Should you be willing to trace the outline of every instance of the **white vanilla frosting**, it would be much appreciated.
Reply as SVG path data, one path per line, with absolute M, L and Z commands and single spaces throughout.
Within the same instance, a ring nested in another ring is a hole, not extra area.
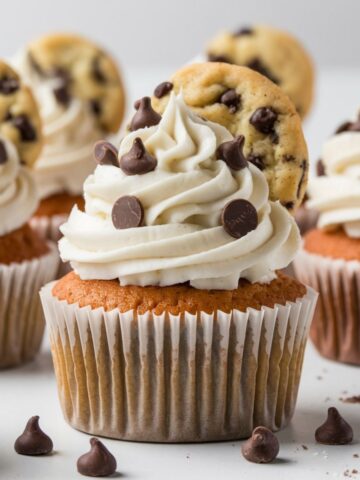
M 40 77 L 31 64 L 27 51 L 22 51 L 13 60 L 14 67 L 18 70 L 24 80 L 31 86 L 37 100 L 43 122 L 44 146 L 42 153 L 35 165 L 35 177 L 41 198 L 47 197 L 53 194 L 64 192 L 75 195 L 81 194 L 84 180 L 94 170 L 94 161 L 92 155 L 93 144 L 104 136 L 98 128 L 94 116 L 86 103 L 76 98 L 71 98 L 69 104 L 65 107 L 56 100 L 54 90 L 59 84 L 59 79 Z
M 288 265 L 299 247 L 300 237 L 296 224 L 286 209 L 277 202 L 270 202 L 268 186 L 264 174 L 252 164 L 238 171 L 232 171 L 223 160 L 216 160 L 215 151 L 220 144 L 233 138 L 224 127 L 201 119 L 189 110 L 181 97 L 173 93 L 159 124 L 130 133 L 122 140 L 119 151 L 119 158 L 130 150 L 136 136 L 141 138 L 148 152 L 157 159 L 157 168 L 148 174 L 127 176 L 119 167 L 100 164 L 84 184 L 86 208 L 84 213 L 74 208 L 67 222 L 60 228 L 65 237 L 59 243 L 62 260 L 69 261 L 82 279 L 118 279 L 122 285 L 171 285 L 189 281 L 193 287 L 207 289 L 236 289 L 240 278 L 245 278 L 253 282 L 268 282 L 276 276 L 275 271 Z M 235 238 L 226 233 L 220 222 L 221 213 L 225 205 L 232 199 L 247 199 L 257 209 L 258 227 L 241 238 Z M 137 196 L 144 209 L 144 226 L 120 230 L 113 226 L 111 215 L 114 202 L 123 195 Z
M 325 168 L 326 176 L 316 177 L 310 181 L 308 191 L 311 200 L 307 204 L 308 207 L 318 210 L 320 213 L 317 227 L 329 230 L 342 226 L 349 237 L 360 238 L 360 132 L 344 132 L 333 136 L 324 144 L 322 155 L 322 159 Z
M 7 160 L 0 164 L 0 237 L 19 228 L 27 222 L 35 211 L 38 205 L 38 197 L 35 182 L 25 166 L 21 165 L 16 148 L 13 144 L 1 136 L 0 140 L 4 146 L 7 153 Z

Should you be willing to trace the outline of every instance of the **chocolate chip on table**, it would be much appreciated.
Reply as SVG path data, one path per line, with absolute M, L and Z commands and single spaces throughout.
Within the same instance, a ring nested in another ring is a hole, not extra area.
M 222 211 L 221 220 L 224 230 L 230 235 L 235 238 L 241 238 L 257 227 L 258 223 L 258 218 L 256 209 L 250 202 L 244 199 L 236 199 L 229 202 Z
M 274 125 L 278 117 L 276 112 L 272 108 L 266 107 L 260 107 L 251 115 L 250 119 L 250 123 L 260 132 L 265 134 L 269 134 L 273 132 Z
M 326 175 L 325 168 L 323 161 L 320 159 L 319 159 L 316 164 L 316 172 L 318 177 Z
M 37 135 L 35 130 L 28 118 L 25 114 L 21 114 L 16 116 L 11 116 L 11 113 L 10 115 L 10 119 L 14 126 L 19 130 L 21 138 L 22 141 L 27 142 L 31 142 L 36 140 L 37 139 Z
M 113 475 L 115 472 L 117 467 L 117 463 L 115 458 L 98 438 L 91 438 L 90 440 L 91 450 L 78 458 L 77 465 L 77 469 L 79 473 L 85 476 L 96 477 L 104 477 Z
M 244 36 L 251 35 L 255 32 L 254 31 L 251 27 L 241 27 L 240 29 L 233 33 L 235 34 L 233 34 L 235 37 L 240 36 Z
M 157 160 L 151 155 L 147 152 L 143 143 L 141 139 L 139 137 L 135 138 L 135 139 L 131 148 L 128 152 L 121 157 L 120 162 L 120 167 L 126 175 L 130 175 L 145 174 L 155 170 L 157 164 Z
M 279 452 L 279 443 L 277 438 L 267 427 L 260 426 L 255 428 L 251 436 L 242 446 L 242 453 L 246 460 L 255 463 L 269 463 L 273 461 L 277 456 Z
M 231 64 L 232 62 L 228 57 L 224 55 L 220 55 L 209 53 L 208 56 L 208 61 L 210 62 L 214 62 L 227 63 Z
M 276 78 L 269 70 L 259 58 L 256 58 L 246 64 L 247 67 L 255 71 L 256 71 L 266 77 L 274 83 L 279 85 L 279 79 Z
M 64 106 L 66 106 L 70 103 L 71 97 L 69 93 L 68 87 L 65 83 L 61 85 L 55 88 L 54 88 L 53 92 L 56 99 L 58 103 Z
M 117 199 L 112 209 L 112 220 L 113 224 L 116 229 L 124 229 L 140 227 L 142 225 L 144 217 L 144 210 L 140 201 L 134 196 L 123 196 Z
M 173 89 L 173 85 L 171 82 L 167 81 L 161 83 L 155 88 L 154 92 L 154 96 L 159 99 L 166 95 Z
M 151 101 L 150 97 L 144 97 L 139 100 L 137 110 L 135 114 L 132 119 L 130 126 L 130 130 L 133 131 L 137 130 L 141 128 L 153 126 L 158 124 L 161 120 L 161 116 L 153 109 L 151 105 Z
M 353 438 L 353 429 L 343 418 L 335 407 L 330 407 L 328 410 L 328 415 L 326 420 L 321 426 L 316 429 L 315 434 L 315 440 L 319 443 L 330 445 L 342 445 L 347 444 L 352 442 Z
M 5 164 L 8 159 L 7 151 L 3 142 L 0 139 L 0 165 Z
M 118 167 L 119 166 L 118 161 L 118 152 L 115 146 L 109 142 L 105 141 L 97 141 L 94 146 L 94 157 L 96 162 L 101 165 L 110 165 Z
M 223 93 L 220 97 L 219 99 L 219 103 L 221 103 L 228 107 L 231 113 L 235 113 L 238 109 L 240 104 L 241 98 L 241 96 L 237 93 L 235 89 L 229 89 Z
M 44 433 L 41 429 L 39 425 L 39 416 L 34 416 L 29 419 L 26 425 L 24 432 L 19 436 L 15 442 L 14 446 L 15 450 L 18 454 L 25 455 L 43 455 L 47 454 L 51 452 L 53 448 L 53 443 L 49 436 Z
M 243 135 L 241 135 L 234 138 L 234 140 L 228 141 L 220 144 L 216 151 L 216 158 L 219 160 L 223 160 L 228 166 L 230 168 L 234 170 L 240 170 L 247 167 L 247 162 L 245 157 L 243 153 L 243 149 L 245 138 Z
M 249 162 L 253 164 L 262 171 L 265 169 L 265 165 L 264 160 L 262 155 L 252 153 L 248 155 L 247 160 Z
M 7 95 L 12 94 L 17 91 L 20 87 L 19 81 L 15 78 L 7 77 L 9 76 L 5 76 L 0 79 L 0 94 Z
M 93 77 L 97 82 L 101 84 L 105 84 L 107 82 L 107 78 L 106 77 L 102 71 L 100 67 L 100 57 L 96 57 L 93 59 L 92 66 L 92 73 Z

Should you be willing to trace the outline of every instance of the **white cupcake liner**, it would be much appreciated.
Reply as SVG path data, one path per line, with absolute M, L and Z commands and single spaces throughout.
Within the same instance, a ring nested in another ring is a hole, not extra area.
M 58 256 L 56 246 L 49 242 L 50 253 L 28 261 L 6 265 L 0 264 L 0 368 L 13 367 L 32 359 L 39 350 L 45 326 L 38 292 L 43 285 L 55 278 L 58 265 Z
M 307 336 L 316 301 L 317 295 L 310 287 L 302 299 L 272 308 L 264 307 L 260 310 L 249 309 L 245 312 L 234 310 L 228 314 L 224 312 L 174 315 L 168 314 L 156 315 L 150 312 L 140 316 L 134 311 L 123 313 L 116 309 L 109 312 L 60 301 L 51 294 L 53 283 L 44 287 L 40 294 L 49 330 L 60 400 L 65 418 L 73 427 L 91 434 L 128 440 L 159 442 L 192 442 L 235 439 L 249 436 L 256 425 L 264 425 L 274 430 L 285 427 L 294 411 Z
M 313 342 L 321 354 L 328 358 L 342 362 L 360 365 L 360 262 L 324 257 L 301 250 L 293 261 L 297 278 L 301 281 L 311 286 L 319 292 L 319 301 L 315 313 L 310 335 Z

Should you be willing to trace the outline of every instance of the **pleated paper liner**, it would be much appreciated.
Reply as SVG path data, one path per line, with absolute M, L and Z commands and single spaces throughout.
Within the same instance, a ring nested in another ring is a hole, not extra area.
M 133 311 L 121 313 L 117 309 L 107 312 L 101 308 L 95 310 L 58 300 L 51 293 L 53 283 L 42 288 L 41 297 L 49 331 L 61 405 L 66 421 L 75 428 L 92 434 L 126 440 L 160 442 L 194 442 L 235 439 L 249 436 L 256 425 L 264 425 L 274 430 L 284 427 L 293 415 L 299 384 L 305 346 L 317 296 L 309 287 L 306 295 L 295 302 L 259 310 L 249 309 L 245 312 L 234 310 L 229 314 L 218 311 L 210 315 L 203 312 L 196 315 L 186 313 L 176 316 L 167 313 L 157 316 L 150 312 L 142 316 Z
M 311 286 L 319 292 L 319 301 L 315 313 L 310 335 L 313 342 L 320 353 L 327 358 L 342 362 L 360 365 L 360 261 L 348 261 L 324 257 L 301 250 L 295 259 L 294 263 L 297 279 Z
M 8 265 L 0 265 L 0 368 L 12 367 L 26 362 L 32 359 L 39 350 L 45 325 L 39 295 L 40 288 L 48 282 L 55 279 L 58 266 L 58 254 L 55 245 L 49 243 L 50 252 L 44 256 L 20 263 L 15 263 Z

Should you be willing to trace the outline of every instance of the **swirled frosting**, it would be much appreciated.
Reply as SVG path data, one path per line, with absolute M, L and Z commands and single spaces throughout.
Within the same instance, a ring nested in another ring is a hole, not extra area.
M 0 164 L 0 237 L 19 228 L 26 223 L 35 211 L 38 205 L 38 197 L 35 182 L 25 166 L 21 166 L 17 150 L 13 144 L 1 136 L 0 140 L 5 148 L 7 155 L 7 160 Z
M 42 153 L 35 166 L 34 174 L 41 198 L 47 197 L 57 193 L 65 192 L 75 195 L 81 194 L 84 180 L 94 170 L 94 164 L 92 156 L 92 149 L 94 142 L 102 138 L 103 134 L 97 126 L 94 117 L 86 103 L 72 96 L 68 105 L 62 105 L 56 100 L 54 89 L 59 86 L 59 79 L 53 78 L 46 78 L 38 74 L 32 65 L 27 51 L 22 51 L 13 60 L 14 67 L 18 70 L 22 77 L 31 87 L 39 104 L 41 116 L 43 121 L 44 147 Z
M 318 223 L 318 227 L 330 230 L 343 227 L 347 235 L 351 237 L 360 238 L 360 132 L 344 132 L 331 137 L 324 145 L 322 155 L 322 159 L 325 168 L 326 176 L 318 177 L 311 180 L 309 184 L 308 192 L 311 199 L 307 204 L 308 207 L 318 210 L 320 213 Z
M 129 151 L 136 137 L 140 137 L 149 153 L 157 158 L 157 168 L 148 174 L 127 176 L 119 167 L 100 164 L 84 184 L 86 209 L 84 213 L 74 208 L 67 222 L 61 228 L 64 237 L 59 243 L 62 260 L 69 261 L 82 279 L 119 279 L 121 284 L 150 285 L 166 286 L 189 281 L 193 287 L 207 289 L 236 289 L 241 276 L 253 282 L 268 282 L 276 276 L 275 270 L 287 266 L 294 256 L 299 245 L 300 237 L 295 222 L 284 207 L 268 200 L 269 192 L 264 174 L 252 164 L 238 171 L 232 171 L 223 160 L 216 160 L 215 151 L 221 143 L 232 140 L 232 135 L 222 126 L 201 119 L 189 110 L 180 96 L 172 95 L 159 125 L 133 131 L 122 140 L 119 151 L 119 157 Z M 225 232 L 220 222 L 221 211 L 230 200 L 239 198 L 249 200 L 258 212 L 258 227 L 241 238 L 234 238 Z M 145 227 L 117 230 L 112 224 L 111 213 L 115 200 L 124 195 L 134 195 L 141 201 L 144 209 Z

